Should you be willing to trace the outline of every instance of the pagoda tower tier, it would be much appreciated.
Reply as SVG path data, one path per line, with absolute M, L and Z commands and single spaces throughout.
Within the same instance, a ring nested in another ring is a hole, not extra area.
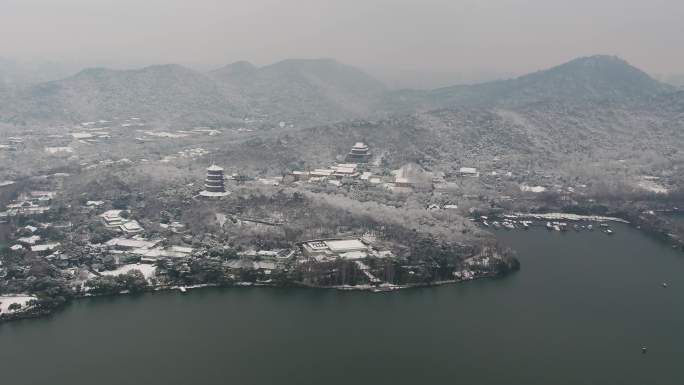
M 213 165 L 208 167 L 206 177 L 204 183 L 204 190 L 200 194 L 201 196 L 210 197 L 217 197 L 224 196 L 230 194 L 226 191 L 224 181 L 224 170 L 220 166 Z
M 369 161 L 371 154 L 368 146 L 361 142 L 357 142 L 352 148 L 350 152 L 346 155 L 346 161 L 352 163 L 365 163 Z

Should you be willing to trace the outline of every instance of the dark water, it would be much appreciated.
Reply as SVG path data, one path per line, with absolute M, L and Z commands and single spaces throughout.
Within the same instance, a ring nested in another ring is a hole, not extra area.
M 684 376 L 684 256 L 624 226 L 617 226 L 615 236 L 593 233 L 551 233 L 541 229 L 498 233 L 503 241 L 519 250 L 523 269 L 508 278 L 386 294 L 354 293 L 318 290 L 220 289 L 197 290 L 186 295 L 167 293 L 79 301 L 50 318 L 0 325 L 0 383 L 5 384 L 444 384 L 683 384 Z M 640 352 L 642 345 L 649 347 L 647 355 Z
M 684 212 L 678 211 L 679 212 L 675 212 L 669 213 L 667 214 L 669 218 L 673 220 L 675 222 L 681 224 L 679 225 L 684 225 Z
M 11 238 L 11 227 L 12 226 L 7 223 L 0 223 L 0 247 L 4 247 L 7 246 Z

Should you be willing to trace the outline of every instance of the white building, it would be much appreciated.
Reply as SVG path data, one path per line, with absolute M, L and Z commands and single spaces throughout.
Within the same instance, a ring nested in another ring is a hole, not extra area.
M 33 235 L 29 237 L 26 237 L 18 238 L 17 241 L 25 244 L 32 245 L 36 244 L 37 242 L 41 240 L 41 237 L 37 235 Z
M 134 234 L 139 233 L 144 231 L 144 230 L 137 220 L 131 220 L 121 225 L 120 228 L 124 233 L 129 234 Z
M 39 252 L 50 251 L 56 248 L 61 244 L 57 242 L 58 243 L 52 243 L 37 245 L 31 247 L 31 250 L 35 252 Z
M 367 245 L 358 239 L 333 239 L 331 240 L 318 240 L 305 242 L 302 244 L 302 248 L 305 254 L 311 257 L 319 259 L 321 258 L 328 259 L 340 258 L 352 260 L 367 258 L 371 250 L 368 245 Z
M 459 170 L 458 175 L 464 177 L 479 177 L 479 173 L 476 168 L 468 167 L 461 167 Z

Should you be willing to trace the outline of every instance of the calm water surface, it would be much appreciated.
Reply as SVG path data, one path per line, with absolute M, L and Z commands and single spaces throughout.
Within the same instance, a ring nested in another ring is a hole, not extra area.
M 499 232 L 501 240 L 519 251 L 523 270 L 506 278 L 386 294 L 354 293 L 321 290 L 239 289 L 201 289 L 182 296 L 176 292 L 78 301 L 52 317 L 0 325 L 0 379 L 2 384 L 341 384 L 454 384 L 683 384 L 684 380 L 684 255 L 625 226 L 617 226 L 614 237 L 595 232 L 559 234 L 542 230 Z M 648 346 L 648 354 L 640 354 L 641 345 Z

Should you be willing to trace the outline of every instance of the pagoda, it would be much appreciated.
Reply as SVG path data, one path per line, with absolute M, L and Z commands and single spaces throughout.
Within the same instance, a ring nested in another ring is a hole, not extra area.
M 220 197 L 225 196 L 229 194 L 225 189 L 224 178 L 224 168 L 214 165 L 212 165 L 207 168 L 207 172 L 205 181 L 204 186 L 205 189 L 200 193 L 201 196 L 208 197 Z
M 357 142 L 352 148 L 350 152 L 347 155 L 345 161 L 351 163 L 367 163 L 371 156 L 371 154 L 367 145 L 361 142 Z

